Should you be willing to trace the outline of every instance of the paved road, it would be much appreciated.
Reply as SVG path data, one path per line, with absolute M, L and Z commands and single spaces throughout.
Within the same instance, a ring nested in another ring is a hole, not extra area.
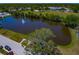
M 15 51 L 13 52 L 17 55 L 25 55 L 25 51 L 24 48 L 21 46 L 22 45 L 8 38 L 1 35 L 0 36 L 0 44 L 4 46 L 7 45 L 11 47 L 12 51 Z

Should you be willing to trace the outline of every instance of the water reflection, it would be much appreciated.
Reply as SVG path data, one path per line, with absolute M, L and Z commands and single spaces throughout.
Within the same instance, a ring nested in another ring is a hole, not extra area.
M 22 20 L 22 24 L 25 24 L 25 20 L 23 18 Z

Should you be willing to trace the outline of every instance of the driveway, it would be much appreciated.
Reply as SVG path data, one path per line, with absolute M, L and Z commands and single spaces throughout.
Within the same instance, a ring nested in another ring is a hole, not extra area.
M 25 52 L 23 45 L 22 47 L 21 44 L 14 41 L 8 38 L 1 35 L 0 36 L 0 44 L 4 46 L 6 45 L 10 46 L 12 50 L 14 53 L 14 54 L 19 55 L 25 55 L 26 53 L 25 54 L 26 50 Z

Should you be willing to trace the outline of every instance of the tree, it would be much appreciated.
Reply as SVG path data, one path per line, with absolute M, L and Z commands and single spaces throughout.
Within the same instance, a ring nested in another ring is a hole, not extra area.
M 43 55 L 43 54 L 46 55 L 46 54 L 50 54 L 51 55 L 51 54 L 54 54 L 53 52 L 55 52 L 55 55 L 56 53 L 61 53 L 54 49 L 55 47 L 57 47 L 54 43 L 52 39 L 48 39 L 48 37 L 51 37 L 52 36 L 52 37 L 55 37 L 54 33 L 49 29 L 48 28 L 43 28 L 35 31 L 36 31 L 29 34 L 29 38 L 28 38 L 31 41 L 31 47 L 30 44 L 28 46 L 30 46 L 30 49 L 32 49 L 32 53 L 34 53 L 34 54 L 42 54 Z M 55 51 L 52 50 L 54 49 Z M 55 52 L 55 51 L 57 51 L 57 52 Z M 58 48 L 57 48 L 58 49 Z
M 73 28 L 74 28 L 78 25 L 79 21 L 78 22 L 79 18 L 77 15 L 70 14 L 72 15 L 67 15 L 67 16 L 64 22 L 65 22 L 65 25 L 70 27 Z

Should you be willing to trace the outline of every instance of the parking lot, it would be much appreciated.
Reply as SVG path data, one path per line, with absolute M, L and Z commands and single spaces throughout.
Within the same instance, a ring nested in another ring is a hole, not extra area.
M 13 50 L 14 54 L 18 55 L 22 55 L 27 54 L 25 52 L 27 51 L 25 51 L 23 46 L 21 46 L 21 44 L 14 41 L 8 38 L 1 35 L 0 36 L 0 43 L 4 48 L 7 44 L 11 49 L 12 52 Z

